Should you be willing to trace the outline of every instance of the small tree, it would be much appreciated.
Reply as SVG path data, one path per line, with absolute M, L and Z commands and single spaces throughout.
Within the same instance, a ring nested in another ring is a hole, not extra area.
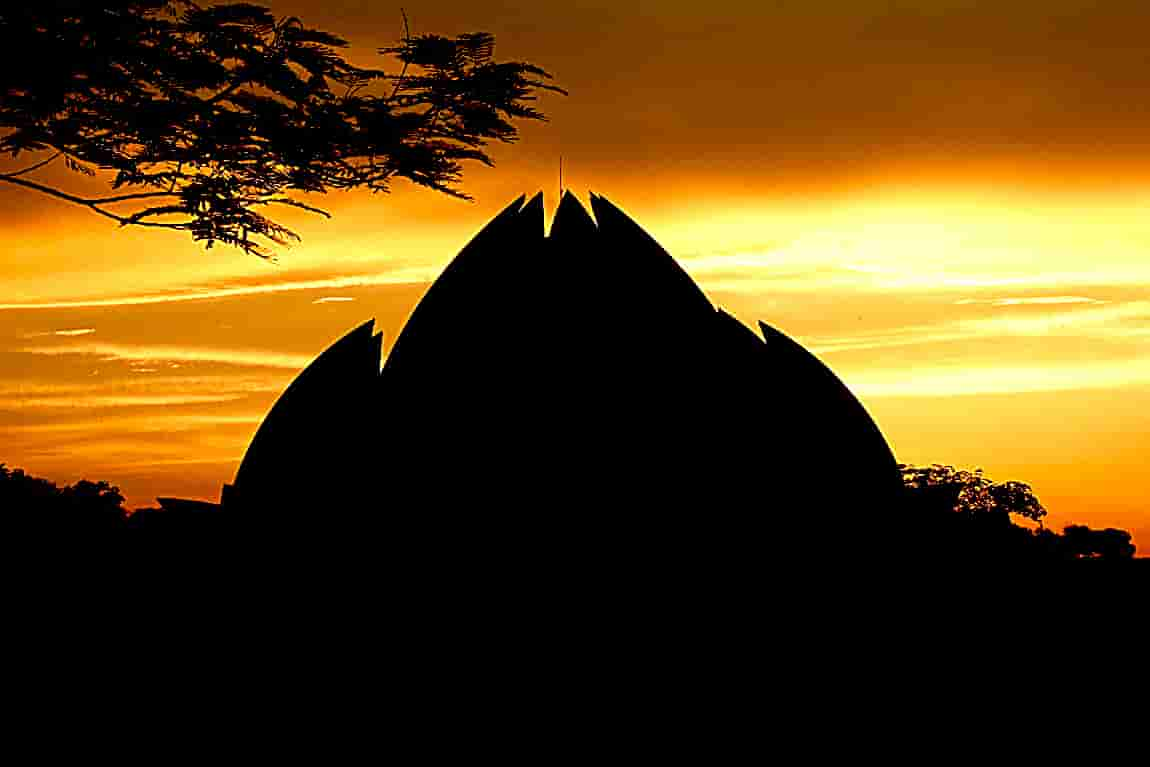
M 1064 528 L 1063 539 L 1063 551 L 1069 559 L 1100 559 L 1110 561 L 1132 559 L 1136 551 L 1129 532 L 1115 528 L 1095 529 L 1080 525 L 1071 525 Z
M 21 469 L 10 470 L 0 462 L 0 525 L 6 531 L 44 534 L 110 530 L 123 527 L 127 514 L 123 497 L 118 488 L 105 481 L 80 480 L 73 485 L 57 486 L 54 482 L 28 475 Z
M 332 33 L 306 27 L 297 17 L 277 19 L 267 8 L 244 3 L 204 6 L 192 0 L 41 0 L 4 5 L 0 12 L 0 151 L 15 157 L 42 152 L 36 162 L 0 176 L 1 181 L 84 206 L 122 225 L 184 230 L 209 247 L 218 241 L 264 257 L 270 254 L 254 237 L 282 245 L 300 237 L 268 216 L 269 206 L 286 205 L 328 215 L 293 194 L 364 188 L 384 193 L 396 177 L 460 198 L 469 198 L 458 188 L 464 160 L 493 164 L 485 149 L 489 141 L 512 142 L 518 137 L 512 119 L 545 120 L 531 104 L 541 90 L 564 93 L 544 70 L 528 63 L 494 61 L 494 38 L 485 32 L 450 37 L 410 34 L 405 15 L 401 44 L 378 50 L 403 65 L 396 74 L 351 65 L 338 52 L 348 43 Z M 31 178 L 56 161 L 85 176 L 108 170 L 113 194 L 89 198 Z
M 946 512 L 957 512 L 970 516 L 982 516 L 996 514 L 1014 514 L 1041 524 L 1047 513 L 1029 485 L 1014 481 L 996 483 L 984 476 L 981 469 L 972 471 L 959 470 L 947 465 L 933 464 L 927 467 L 901 466 L 904 481 L 912 502 L 922 501 L 924 505 Z

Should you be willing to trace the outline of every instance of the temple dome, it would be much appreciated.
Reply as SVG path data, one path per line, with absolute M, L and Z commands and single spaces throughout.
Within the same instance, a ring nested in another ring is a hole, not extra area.
M 306 367 L 280 396 L 259 427 L 244 456 L 232 485 L 225 488 L 223 503 L 234 508 L 273 508 L 279 513 L 314 504 L 328 504 L 334 496 L 344 496 L 348 493 L 331 483 L 331 477 L 356 477 L 370 461 L 363 448 L 377 414 L 376 384 L 380 371 L 382 335 L 373 333 L 374 321 L 367 321 L 343 336 Z
M 653 523 L 684 531 L 705 517 L 742 531 L 764 524 L 789 525 L 800 514 L 817 514 L 850 536 L 863 528 L 861 509 L 896 510 L 902 487 L 897 465 L 877 426 L 851 392 L 824 364 L 779 330 L 761 324 L 762 337 L 713 305 L 690 277 L 652 237 L 604 197 L 591 195 L 593 218 L 569 192 L 560 201 L 549 237 L 544 234 L 543 196 L 517 199 L 479 232 L 428 289 L 379 370 L 379 339 L 368 322 L 339 341 L 307 368 L 277 402 L 249 448 L 232 491 L 238 507 L 253 508 L 324 496 L 320 488 L 297 492 L 312 467 L 349 477 L 337 501 L 396 515 L 450 515 L 497 525 L 509 515 L 543 521 L 570 536 L 626 520 L 631 532 Z M 351 471 L 382 472 L 382 482 L 359 482 Z M 287 477 L 297 491 L 274 489 Z

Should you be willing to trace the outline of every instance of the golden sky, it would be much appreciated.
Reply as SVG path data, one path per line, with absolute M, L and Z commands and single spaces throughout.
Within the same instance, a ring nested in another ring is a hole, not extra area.
M 388 196 L 345 194 L 314 200 L 335 212 L 333 221 L 294 212 L 282 217 L 305 237 L 272 264 L 227 248 L 203 249 L 173 232 L 126 231 L 79 208 L 16 189 L 0 188 L 0 461 L 64 482 L 87 476 L 119 483 L 134 505 L 148 505 L 157 493 L 216 499 L 264 413 L 287 381 L 331 341 L 366 318 L 377 317 L 388 347 L 431 278 L 491 216 L 519 194 L 544 189 L 554 199 L 560 153 L 569 188 L 605 194 L 651 232 L 719 303 L 749 324 L 765 319 L 819 353 L 863 400 L 903 462 L 954 464 L 1033 484 L 1056 526 L 1072 522 L 1125 527 L 1150 550 L 1150 483 L 1141 465 L 1150 443 L 1150 78 L 1145 64 L 1150 6 L 1140 2 L 730 2 L 575 2 L 556 4 L 445 0 L 408 5 L 414 32 L 493 31 L 499 58 L 528 60 L 550 69 L 572 95 L 543 97 L 550 124 L 524 126 L 519 145 L 495 148 L 496 168 L 471 167 L 464 182 L 475 204 L 401 186 Z M 356 60 L 378 65 L 373 48 L 391 43 L 402 31 L 398 8 L 377 2 L 295 1 L 270 5 L 351 39 Z

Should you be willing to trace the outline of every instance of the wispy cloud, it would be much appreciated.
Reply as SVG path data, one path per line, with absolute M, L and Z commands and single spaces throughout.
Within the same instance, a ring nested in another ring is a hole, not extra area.
M 334 303 L 353 302 L 357 299 L 353 297 L 335 296 L 324 297 L 318 298 L 312 301 L 312 304 L 323 304 Z
M 873 274 L 865 286 L 874 289 L 896 291 L 914 290 L 919 291 L 946 291 L 962 289 L 1059 290 L 1120 286 L 1143 285 L 1150 281 L 1150 268 L 1100 268 L 1092 271 L 1050 271 L 1038 273 L 995 274 L 971 272 L 963 274 L 946 271 L 891 270 Z
M 1114 304 L 1099 303 L 1086 308 L 1047 312 L 1036 316 L 1021 316 L 1007 315 L 974 319 L 958 320 L 957 325 L 979 335 L 1029 335 L 1048 336 L 1054 333 L 1067 332 L 1081 333 L 1085 331 L 1103 336 L 1117 336 L 1125 334 L 1121 323 L 1131 322 L 1150 321 L 1150 300 L 1140 300 Z
M 242 394 L 153 394 L 140 394 L 138 395 L 86 395 L 78 397 L 24 397 L 16 403 L 21 409 L 28 408 L 40 409 L 57 408 L 88 409 L 99 408 L 120 408 L 212 404 L 236 401 L 245 398 Z
M 89 433 L 96 430 L 108 431 L 109 425 L 121 426 L 135 431 L 146 430 L 161 432 L 175 430 L 183 431 L 219 427 L 248 427 L 260 424 L 264 419 L 266 413 L 238 414 L 187 413 L 148 413 L 141 428 L 142 417 L 137 413 L 119 414 L 100 413 L 98 418 L 63 422 L 50 422 L 21 425 L 17 431 L 22 434 L 46 434 Z
M 51 356 L 74 355 L 96 356 L 103 361 L 116 361 L 153 363 L 166 362 L 201 362 L 253 367 L 266 367 L 299 370 L 312 361 L 312 355 L 250 349 L 195 348 L 168 346 L 134 346 L 130 345 L 85 343 L 56 347 L 27 347 L 20 350 L 26 353 Z
M 903 327 L 888 332 L 868 333 L 861 333 L 843 337 L 816 337 L 809 339 L 805 345 L 815 355 L 826 355 L 836 353 L 883 349 L 941 343 L 970 339 L 979 335 L 976 331 L 946 326 L 935 326 L 927 325 Z
M 1080 296 L 1037 296 L 1035 297 L 989 298 L 979 299 L 962 299 L 955 301 L 955 305 L 971 305 L 984 304 L 994 306 L 1040 305 L 1089 304 L 1100 304 L 1108 302 L 1102 300 Z
M 1026 393 L 1106 388 L 1150 384 L 1150 360 L 1119 360 L 1106 362 L 1046 364 L 1042 365 L 920 366 L 910 369 L 869 370 L 852 377 L 850 388 L 861 397 L 923 397 Z
M 0 303 L 0 310 L 25 310 L 91 308 L 147 305 L 206 300 L 310 290 L 335 289 L 408 284 L 426 282 L 428 275 L 427 267 L 409 267 L 385 273 L 337 277 L 321 279 L 297 280 L 196 289 L 177 292 L 92 299 L 14 303 Z
M 42 382 L 0 382 L 0 398 L 7 404 L 28 396 L 53 397 L 75 397 L 90 394 L 156 393 L 158 386 L 169 392 L 209 391 L 215 394 L 255 394 L 282 390 L 283 384 L 278 380 L 271 381 L 253 374 L 249 376 L 227 375 L 183 376 L 159 376 L 146 379 L 120 378 L 112 381 L 52 383 Z
M 31 333 L 24 336 L 26 338 L 33 338 L 50 336 L 73 337 L 88 335 L 96 332 L 94 328 L 79 328 L 75 329 L 63 329 L 50 331 Z
M 1081 308 L 1044 312 L 1038 315 L 1019 316 L 1009 313 L 1000 313 L 994 316 L 957 319 L 938 323 L 909 325 L 885 331 L 856 333 L 848 336 L 825 336 L 806 339 L 810 349 L 817 354 L 870 350 L 990 338 L 1018 337 L 1040 337 L 1051 339 L 1061 336 L 1088 336 L 1100 339 L 1139 338 L 1150 335 L 1150 301 L 1140 300 L 1113 304 L 1088 298 L 1087 302 L 1061 301 L 1041 303 L 1081 305 Z M 1029 305 L 1021 299 L 1009 299 L 1010 303 L 987 302 L 992 306 L 1007 307 Z

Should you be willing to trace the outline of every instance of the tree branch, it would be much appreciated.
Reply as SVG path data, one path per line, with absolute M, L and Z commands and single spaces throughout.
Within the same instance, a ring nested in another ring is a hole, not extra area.
M 120 221 L 122 217 L 100 210 L 95 203 L 87 199 L 66 193 L 42 184 L 24 179 L 7 175 L 0 175 L 0 181 L 21 186 L 38 191 L 63 200 L 88 207 L 109 218 Z
M 537 89 L 558 89 L 541 81 L 550 75 L 531 64 L 492 62 L 493 37 L 487 34 L 416 37 L 405 9 L 400 7 L 403 39 L 397 46 L 376 49 L 382 55 L 399 55 L 400 72 L 353 67 L 338 52 L 347 42 L 329 33 L 308 28 L 296 17 L 279 19 L 259 6 L 228 2 L 208 10 L 198 2 L 185 3 L 193 12 L 158 24 L 162 3 L 129 2 L 119 19 L 124 29 L 108 39 L 99 59 L 79 62 L 82 70 L 17 68 L 7 72 L 9 92 L 20 97 L 0 110 L 0 150 L 12 154 L 11 165 L 0 166 L 0 181 L 85 207 L 123 226 L 151 226 L 188 231 L 195 241 L 236 245 L 252 252 L 248 234 L 278 242 L 299 238 L 260 213 L 292 207 L 327 216 L 328 212 L 291 196 L 361 188 L 386 192 L 390 180 L 399 178 L 457 197 L 463 161 L 491 162 L 482 150 L 488 141 L 514 138 L 511 118 L 545 119 L 528 105 Z M 70 57 L 72 36 L 59 30 L 104 29 L 106 11 L 80 2 L 64 19 L 52 3 L 33 3 L 17 20 L 52 60 Z M 57 160 L 72 170 L 109 181 L 108 195 L 34 175 Z M 349 86 L 342 100 L 332 90 L 334 82 Z M 358 93 L 377 83 L 382 92 Z
M 7 174 L 0 174 L 1 177 L 12 178 L 32 172 L 47 165 L 62 156 L 62 152 L 56 151 L 51 157 L 15 172 Z
M 182 176 L 183 160 L 180 160 L 177 164 L 176 169 L 172 175 L 171 182 L 167 192 L 173 193 L 178 179 Z
M 179 197 L 177 193 L 169 191 L 156 191 L 158 192 L 136 193 L 103 198 L 90 198 L 86 200 L 86 204 L 100 205 L 140 199 L 145 199 L 161 197 Z
M 283 204 L 298 208 L 319 214 L 329 219 L 333 216 L 327 211 L 301 202 L 290 198 L 276 198 L 272 199 L 258 200 L 249 203 L 250 205 Z
M 386 99 L 386 103 L 390 103 L 395 97 L 401 86 L 408 69 L 409 61 L 404 61 L 400 74 L 397 78 L 392 94 Z M 404 26 L 404 41 L 410 40 L 410 31 L 408 18 L 404 9 L 400 8 Z
M 173 196 L 166 193 L 146 193 L 138 195 L 125 195 L 118 198 L 88 199 L 66 193 L 45 185 L 10 175 L 0 175 L 0 182 L 6 182 L 32 189 L 63 200 L 84 206 L 105 217 L 124 225 L 133 225 L 183 229 L 187 228 L 188 222 L 176 224 L 162 224 L 147 222 L 132 221 L 127 217 L 118 215 L 102 209 L 98 206 L 109 201 L 113 202 L 140 197 Z

